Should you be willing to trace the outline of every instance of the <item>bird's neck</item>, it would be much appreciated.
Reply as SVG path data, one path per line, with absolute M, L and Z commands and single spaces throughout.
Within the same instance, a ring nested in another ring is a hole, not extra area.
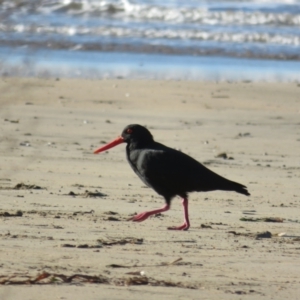
M 128 145 L 128 149 L 131 150 L 142 149 L 146 148 L 153 143 L 153 140 L 147 140 L 149 139 L 142 140 L 144 139 L 140 139 L 138 140 L 134 140 L 130 141 L 130 143 Z

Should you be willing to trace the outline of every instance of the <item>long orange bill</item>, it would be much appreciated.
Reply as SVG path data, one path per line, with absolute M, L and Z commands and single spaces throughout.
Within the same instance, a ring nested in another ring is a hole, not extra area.
M 119 137 L 107 144 L 99 148 L 94 151 L 94 154 L 97 154 L 104 151 L 116 146 L 124 142 L 124 138 L 120 136 L 121 137 Z

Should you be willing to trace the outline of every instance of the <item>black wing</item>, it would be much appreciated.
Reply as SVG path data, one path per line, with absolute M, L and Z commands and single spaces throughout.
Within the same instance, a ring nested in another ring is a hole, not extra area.
M 166 197 L 172 197 L 176 195 L 184 196 L 187 192 L 198 191 L 227 190 L 233 190 L 244 194 L 248 194 L 243 185 L 230 181 L 222 177 L 208 169 L 197 161 L 189 156 L 183 153 L 160 144 L 156 143 L 156 146 L 150 149 L 139 150 L 139 154 L 135 164 L 137 173 L 145 183 L 154 189 L 158 193 Z

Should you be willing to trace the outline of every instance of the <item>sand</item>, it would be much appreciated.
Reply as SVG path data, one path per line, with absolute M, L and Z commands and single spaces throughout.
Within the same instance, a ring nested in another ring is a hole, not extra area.
M 1 206 L 0 213 L 1 228 L 0 241 L 0 281 L 7 284 L 0 289 L 0 299 L 243 299 L 298 299 L 300 292 L 300 219 L 299 215 L 300 201 L 299 182 L 300 170 L 300 86 L 296 83 L 256 83 L 250 82 L 230 83 L 159 81 L 3 78 L 0 81 L 1 100 L 0 187 Z M 140 223 L 126 221 L 132 214 L 161 207 L 164 203 L 162 198 L 143 184 L 130 168 L 125 157 L 125 144 L 101 154 L 93 156 L 93 150 L 118 136 L 126 124 L 137 123 L 148 126 L 157 141 L 185 152 L 221 175 L 246 185 L 251 193 L 250 197 L 231 192 L 194 193 L 190 195 L 190 215 L 191 227 L 189 231 L 167 231 L 167 227 L 181 224 L 183 215 L 180 198 L 174 198 L 171 211 Z M 271 232 L 271 238 L 258 238 L 258 233 Z M 51 274 L 49 277 L 39 281 L 38 274 Z M 216 156 L 224 152 L 230 160 Z M 105 283 L 91 283 L 101 278 Z M 32 284 L 20 284 L 32 279 Z M 266 222 L 265 218 L 272 218 L 273 222 Z M 69 276 L 80 275 L 72 280 Z M 245 221 L 250 218 L 258 222 Z

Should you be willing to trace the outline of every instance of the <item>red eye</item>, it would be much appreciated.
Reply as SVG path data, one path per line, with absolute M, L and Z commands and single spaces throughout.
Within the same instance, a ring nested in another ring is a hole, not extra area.
M 134 131 L 130 128 L 128 128 L 126 131 L 126 133 L 130 134 Z

